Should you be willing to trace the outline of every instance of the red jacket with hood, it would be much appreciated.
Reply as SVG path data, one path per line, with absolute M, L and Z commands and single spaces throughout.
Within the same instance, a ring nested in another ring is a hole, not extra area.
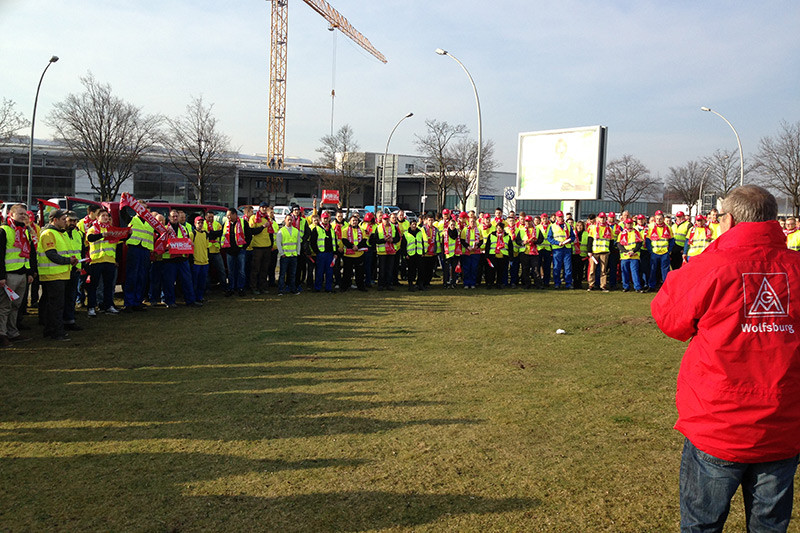
M 723 234 L 702 253 L 678 270 L 670 272 L 651 306 L 652 314 L 661 330 L 669 336 L 682 341 L 690 340 L 678 373 L 676 400 L 678 418 L 675 427 L 699 449 L 724 460 L 746 463 L 767 462 L 791 457 L 800 453 L 800 302 L 790 300 L 800 297 L 800 253 L 787 249 L 785 238 L 777 221 L 755 223 L 739 223 Z

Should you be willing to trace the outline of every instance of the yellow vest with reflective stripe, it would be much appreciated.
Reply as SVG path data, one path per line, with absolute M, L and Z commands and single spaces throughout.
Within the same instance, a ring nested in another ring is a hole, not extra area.
M 50 261 L 41 245 L 37 250 L 38 273 L 41 280 L 46 281 L 65 279 L 69 279 L 69 273 L 71 268 L 71 264 L 59 265 Z M 50 233 L 54 234 L 54 239 L 56 246 L 56 252 L 61 256 L 65 256 L 68 248 L 65 237 L 63 233 L 52 228 L 48 228 L 41 232 L 40 239 Z
M 16 233 L 15 229 L 8 225 L 4 225 L 3 228 L 6 234 L 5 268 L 7 272 L 13 272 L 24 268 L 26 269 L 30 268 L 30 262 L 29 258 L 24 258 L 20 255 L 21 249 L 13 247 L 16 237 Z M 29 231 L 26 227 L 25 230 L 28 234 L 29 249 L 32 249 L 32 241 L 30 237 Z
M 492 234 L 489 238 L 489 253 L 493 256 L 499 256 L 495 252 L 498 240 L 497 234 Z M 508 235 L 504 234 L 502 238 L 506 245 L 502 250 L 500 256 L 509 256 L 509 242 Z
M 567 237 L 567 232 L 563 229 L 557 224 L 553 222 L 549 227 L 552 231 L 553 238 L 558 241 L 564 241 Z M 562 249 L 568 246 L 554 245 L 551 243 L 550 245 L 552 249 Z
M 138 215 L 131 220 L 128 226 L 132 228 L 131 236 L 126 240 L 126 244 L 131 245 L 140 245 L 148 250 L 153 251 L 154 247 L 154 231 L 150 224 L 141 219 Z
M 67 249 L 65 250 L 65 254 L 71 257 L 73 256 L 81 260 L 84 235 L 78 230 L 73 228 L 71 236 L 68 230 L 64 231 L 63 236 Z
M 290 228 L 283 226 L 280 231 L 283 251 L 285 256 L 290 257 L 294 257 L 298 255 L 298 245 L 300 237 L 300 232 L 294 227 Z
M 543 238 L 541 243 L 537 245 L 537 249 L 541 251 L 542 250 L 546 250 L 550 251 L 552 249 L 551 245 L 547 239 L 547 229 L 541 224 L 536 226 L 538 233 L 542 235 Z
M 116 243 L 109 243 L 105 238 L 89 243 L 89 256 L 92 263 L 115 263 Z M 89 234 L 105 233 L 107 230 L 101 228 L 99 232 L 93 228 L 89 230 Z
M 604 234 L 607 227 L 611 235 L 613 235 L 613 229 L 609 226 L 601 226 L 598 224 L 594 224 L 590 230 L 590 235 L 593 240 L 592 253 L 609 253 L 611 244 L 613 237 L 600 237 L 600 228 Z
M 686 220 L 680 224 L 673 224 L 671 228 L 675 242 L 675 244 L 683 248 L 684 245 L 689 232 L 691 229 L 691 225 L 688 220 Z
M 630 230 L 623 229 L 617 237 L 617 241 L 621 244 L 620 237 L 625 231 L 627 234 L 627 244 L 622 245 L 626 253 L 627 252 L 632 252 L 635 248 L 637 243 L 635 238 L 639 237 L 641 243 L 644 244 L 644 239 L 642 233 L 634 228 Z M 636 260 L 640 259 L 640 253 L 638 252 L 629 257 L 627 256 L 620 258 L 623 260 Z
M 377 225 L 377 235 L 378 239 L 386 240 L 387 238 L 386 233 L 384 229 L 384 224 Z M 376 245 L 377 255 L 392 255 L 394 254 L 387 254 L 386 246 L 385 243 L 379 243 Z M 391 231 L 388 237 L 389 240 L 393 240 L 396 230 L 394 226 L 390 225 Z
M 403 234 L 406 244 L 406 254 L 409 256 L 415 256 L 422 255 L 422 248 L 423 244 L 422 231 L 418 230 L 415 236 L 411 234 L 411 233 L 407 231 Z
M 652 229 L 648 230 L 647 236 L 651 241 L 651 252 L 656 255 L 664 255 L 668 253 L 669 249 L 669 239 L 664 237 L 664 232 L 668 230 L 668 226 L 656 226 Z M 652 234 L 655 230 L 657 237 L 654 241 L 652 238 Z
M 792 250 L 800 251 L 800 230 L 796 230 L 788 235 L 787 236 L 787 247 Z
M 220 253 L 221 249 L 221 237 L 216 237 L 218 238 L 208 240 L 208 253 L 213 254 Z M 214 218 L 210 228 L 207 221 L 205 222 L 206 226 L 206 230 L 209 232 L 214 231 L 218 231 L 222 229 L 222 225 Z
M 687 257 L 693 257 L 703 252 L 711 242 L 713 240 L 707 237 L 707 233 L 711 233 L 710 231 L 706 231 L 707 227 L 699 228 L 694 227 L 688 232 L 689 248 L 687 253 Z M 695 231 L 697 230 L 703 230 L 701 231 Z

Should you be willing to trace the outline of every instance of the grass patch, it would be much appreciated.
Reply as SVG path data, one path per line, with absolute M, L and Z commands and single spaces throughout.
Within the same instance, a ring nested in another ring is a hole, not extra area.
M 0 352 L 0 530 L 5 531 L 513 531 L 668 531 L 678 526 L 678 470 L 682 438 L 674 429 L 674 383 L 684 346 L 661 335 L 650 317 L 648 296 L 614 293 L 437 291 L 428 293 L 268 296 L 234 299 L 213 294 L 205 309 L 156 310 L 118 317 L 100 316 L 71 343 L 31 342 Z M 744 529 L 741 501 L 736 498 L 728 530 Z

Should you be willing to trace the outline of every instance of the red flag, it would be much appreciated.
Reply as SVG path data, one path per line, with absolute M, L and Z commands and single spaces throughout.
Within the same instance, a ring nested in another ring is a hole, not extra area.
M 486 261 L 490 268 L 494 268 L 494 266 L 490 259 L 487 257 Z
M 461 262 L 457 263 L 455 270 L 456 273 L 461 273 L 462 271 L 460 263 Z

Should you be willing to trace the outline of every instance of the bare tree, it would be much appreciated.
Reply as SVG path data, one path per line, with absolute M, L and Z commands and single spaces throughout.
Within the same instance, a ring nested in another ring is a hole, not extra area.
M 704 182 L 707 178 L 709 171 L 705 165 L 697 161 L 689 161 L 685 165 L 677 167 L 670 167 L 670 171 L 667 180 L 667 186 L 670 192 L 674 194 L 682 203 L 686 204 L 690 216 L 692 210 L 696 205 L 700 198 L 701 191 L 704 186 Z
M 781 130 L 775 138 L 765 137 L 761 139 L 756 159 L 755 167 L 765 184 L 787 195 L 793 201 L 793 212 L 796 217 L 800 211 L 800 121 L 793 124 L 782 121 Z
M 332 135 L 326 135 L 319 140 L 323 145 L 315 150 L 321 154 L 319 162 L 322 166 L 329 169 L 330 173 L 322 178 L 322 186 L 339 191 L 341 205 L 347 208 L 350 204 L 350 196 L 357 191 L 362 184 L 362 177 L 357 173 L 358 161 L 353 153 L 358 150 L 359 146 L 354 137 L 354 133 L 351 127 L 347 123 Z
M 604 189 L 605 197 L 620 204 L 620 211 L 624 211 L 628 205 L 642 198 L 651 198 L 660 192 L 660 184 L 658 179 L 653 177 L 645 164 L 630 154 L 626 154 L 609 162 L 606 167 Z
M 447 193 L 452 187 L 454 163 L 451 156 L 450 147 L 452 142 L 469 133 L 465 124 L 451 125 L 444 121 L 440 122 L 434 119 L 427 119 L 425 123 L 428 132 L 423 136 L 415 135 L 416 139 L 415 143 L 423 158 L 425 166 L 423 172 L 429 181 L 434 184 L 437 194 L 437 208 L 440 212 L 445 204 Z
M 8 141 L 11 138 L 21 129 L 30 125 L 30 122 L 20 113 L 14 110 L 15 102 L 9 99 L 3 98 L 0 108 L 0 142 Z
M 740 161 L 738 150 L 732 150 L 718 149 L 710 156 L 703 158 L 704 164 L 709 168 L 709 174 L 705 188 L 707 190 L 713 189 L 717 191 L 722 198 L 726 197 L 733 189 L 739 185 L 742 176 L 740 172 Z M 746 159 L 744 161 L 744 176 L 746 176 L 751 172 L 752 168 Z
M 466 210 L 466 201 L 476 190 L 478 144 L 476 140 L 462 138 L 451 143 L 446 151 L 451 167 L 451 185 L 456 194 L 462 210 Z M 494 180 L 492 173 L 496 166 L 496 162 L 494 158 L 494 144 L 492 140 L 484 141 L 481 156 L 481 166 L 480 187 L 482 192 L 490 188 Z
M 201 97 L 192 97 L 183 116 L 172 119 L 166 119 L 166 131 L 162 139 L 173 165 L 192 185 L 199 203 L 206 203 L 212 186 L 233 175 L 234 167 L 228 156 L 230 152 L 230 138 L 218 129 L 216 119 L 212 113 L 213 104 L 205 105 Z
M 83 166 L 89 178 L 92 189 L 98 193 L 103 201 L 110 201 L 115 199 L 122 184 L 134 174 L 135 166 L 145 154 L 153 149 L 159 136 L 160 116 L 144 115 L 141 109 L 112 94 L 111 85 L 98 82 L 89 74 L 80 80 L 86 91 L 79 95 L 71 94 L 65 100 L 54 105 L 54 109 L 48 117 L 47 123 L 55 129 L 56 137 L 66 144 L 79 164 Z

